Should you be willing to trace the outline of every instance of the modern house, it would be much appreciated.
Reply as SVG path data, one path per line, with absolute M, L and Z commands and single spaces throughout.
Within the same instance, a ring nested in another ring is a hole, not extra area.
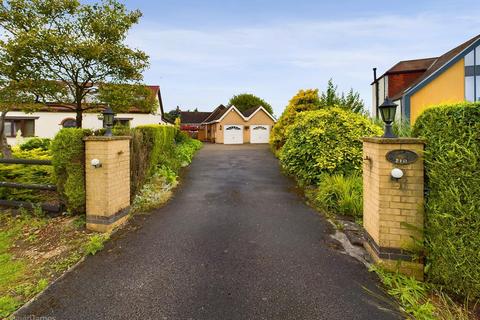
M 422 59 L 401 61 L 385 72 L 382 76 L 377 77 L 374 67 L 374 80 L 371 85 L 373 95 L 372 114 L 378 117 L 378 106 L 382 104 L 386 97 L 390 97 L 394 102 L 400 106 L 397 115 L 397 119 L 406 120 L 413 123 L 422 112 L 429 107 L 434 105 L 467 101 L 473 102 L 480 101 L 480 34 L 473 38 L 438 57 Z
M 61 128 L 72 127 L 76 127 L 76 114 L 70 106 L 58 104 L 47 104 L 36 112 L 30 113 L 26 113 L 22 111 L 11 111 L 7 113 L 5 125 L 5 131 L 8 143 L 11 145 L 19 144 L 23 138 L 34 137 L 49 138 L 53 138 Z M 159 86 L 148 86 L 157 101 L 157 109 L 152 113 L 146 112 L 132 106 L 128 112 L 116 114 L 114 123 L 132 127 L 150 124 L 164 124 L 167 122 L 164 118 L 163 105 Z M 103 125 L 100 112 L 92 112 L 84 111 L 82 125 L 85 128 L 94 130 L 102 128 Z
M 276 120 L 269 112 L 262 107 L 255 107 L 242 112 L 234 106 L 227 107 L 220 105 L 212 112 L 208 113 L 204 120 L 199 120 L 204 117 L 204 113 L 191 113 L 187 116 L 182 115 L 182 125 L 195 125 L 199 127 L 198 134 L 198 139 L 204 141 L 222 144 L 268 143 L 271 129 Z

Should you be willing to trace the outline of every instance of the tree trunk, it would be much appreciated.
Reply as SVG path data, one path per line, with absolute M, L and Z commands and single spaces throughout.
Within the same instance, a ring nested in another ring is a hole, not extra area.
M 0 151 L 3 157 L 3 158 L 10 159 L 12 158 L 12 153 L 11 148 L 8 144 L 7 139 L 5 133 L 5 120 L 7 113 L 7 111 L 2 111 L 0 115 Z
M 78 109 L 77 107 L 76 112 L 76 127 L 78 128 L 82 128 L 82 126 L 83 114 L 82 109 Z

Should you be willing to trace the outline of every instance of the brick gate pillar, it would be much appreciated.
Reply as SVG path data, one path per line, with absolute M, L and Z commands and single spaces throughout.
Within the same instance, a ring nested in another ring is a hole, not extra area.
M 119 137 L 91 136 L 85 138 L 86 180 L 86 218 L 87 228 L 94 231 L 107 232 L 121 224 L 127 219 L 128 209 L 130 205 L 130 137 Z
M 368 236 L 365 246 L 370 255 L 376 263 L 387 269 L 414 276 L 418 279 L 423 279 L 423 263 L 415 253 L 415 249 L 423 240 L 424 212 L 424 170 L 423 157 L 424 143 L 421 139 L 405 138 L 363 138 L 363 176 L 364 204 L 363 223 Z

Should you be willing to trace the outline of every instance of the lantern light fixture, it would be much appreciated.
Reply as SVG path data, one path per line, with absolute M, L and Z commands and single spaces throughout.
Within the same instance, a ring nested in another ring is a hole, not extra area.
M 103 112 L 103 128 L 105 129 L 105 133 L 104 136 L 112 136 L 112 130 L 114 122 L 114 118 L 115 114 L 109 105 Z
M 385 129 L 384 133 L 383 138 L 397 138 L 393 131 L 393 122 L 395 121 L 395 117 L 396 111 L 398 105 L 393 102 L 390 98 L 386 97 L 384 102 L 379 106 L 379 110 L 383 121 L 384 121 L 385 125 Z

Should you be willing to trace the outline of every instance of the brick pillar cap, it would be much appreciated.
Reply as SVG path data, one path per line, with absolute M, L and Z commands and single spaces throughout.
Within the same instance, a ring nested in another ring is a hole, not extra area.
M 89 136 L 82 139 L 85 141 L 108 141 L 125 140 L 130 140 L 133 138 L 130 136 Z
M 407 137 L 393 138 L 373 137 L 366 137 L 362 138 L 363 142 L 368 142 L 380 144 L 425 144 L 426 140 L 419 138 L 409 138 Z

